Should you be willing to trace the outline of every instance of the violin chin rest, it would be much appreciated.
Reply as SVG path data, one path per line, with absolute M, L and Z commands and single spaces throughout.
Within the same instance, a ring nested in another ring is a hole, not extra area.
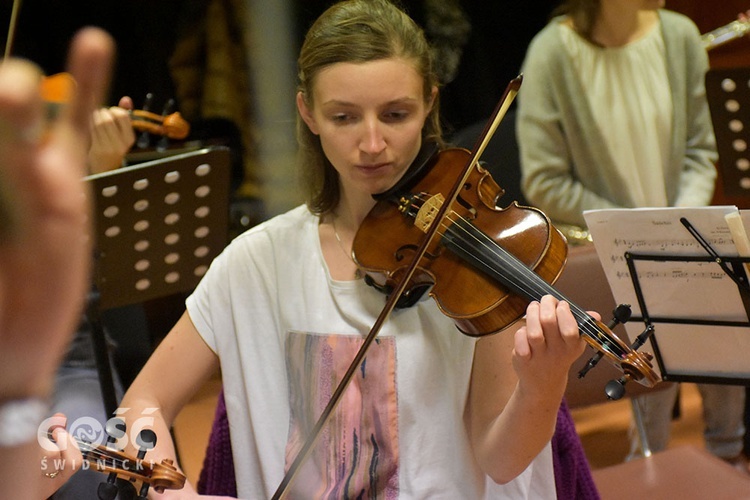
M 402 293 L 395 306 L 396 309 L 402 309 L 411 307 L 419 301 L 427 291 L 431 289 L 433 285 L 428 283 L 423 284 L 418 284 L 413 286 Z M 393 289 L 393 287 L 386 285 L 380 285 L 369 275 L 365 275 L 364 280 L 367 285 L 372 287 L 384 294 L 384 295 L 389 296 Z
M 423 144 L 415 159 L 399 181 L 391 188 L 384 192 L 373 195 L 373 198 L 378 201 L 392 199 L 395 195 L 396 199 L 402 193 L 418 182 L 430 169 L 425 167 L 435 158 L 439 150 L 438 145 L 430 141 Z

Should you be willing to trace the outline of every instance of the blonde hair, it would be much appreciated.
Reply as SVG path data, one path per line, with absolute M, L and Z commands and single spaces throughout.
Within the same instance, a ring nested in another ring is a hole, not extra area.
M 331 7 L 318 18 L 309 30 L 303 43 L 298 60 L 298 89 L 310 109 L 314 106 L 312 99 L 316 76 L 325 68 L 333 64 L 344 62 L 366 62 L 396 57 L 411 61 L 424 80 L 423 91 L 425 102 L 429 102 L 433 87 L 438 87 L 438 79 L 434 71 L 429 46 L 422 31 L 406 13 L 388 0 L 346 0 Z M 312 212 L 320 215 L 330 212 L 337 206 L 340 197 L 338 174 L 323 152 L 319 138 L 310 131 L 298 113 L 297 120 L 297 137 L 299 145 L 299 165 L 305 201 Z M 422 131 L 422 140 L 435 142 L 443 146 L 439 117 L 439 107 L 437 96 Z

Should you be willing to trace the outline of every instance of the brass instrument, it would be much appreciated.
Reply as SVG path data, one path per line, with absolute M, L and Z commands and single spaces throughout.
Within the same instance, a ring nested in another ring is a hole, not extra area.
M 750 20 L 736 20 L 726 25 L 706 33 L 701 36 L 701 39 L 704 47 L 707 51 L 744 36 L 750 31 Z
M 570 246 L 579 246 L 593 243 L 593 240 L 589 231 L 587 228 L 571 224 L 556 222 L 553 221 L 553 225 L 564 235 L 567 241 Z

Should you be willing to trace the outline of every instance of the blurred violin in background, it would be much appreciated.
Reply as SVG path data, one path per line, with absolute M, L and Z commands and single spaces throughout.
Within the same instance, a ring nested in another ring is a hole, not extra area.
M 158 114 L 145 109 L 131 110 L 131 123 L 135 130 L 176 140 L 183 140 L 190 134 L 190 124 L 177 112 Z M 40 89 L 43 100 L 48 104 L 50 116 L 54 116 L 59 106 L 65 104 L 71 96 L 76 84 L 71 75 L 67 73 L 60 73 L 42 78 Z M 148 142 L 143 140 L 143 134 L 139 140 L 138 146 L 142 148 L 147 146 Z M 174 105 L 171 99 L 165 107 L 165 111 Z M 149 94 L 146 100 L 148 106 L 153 95 Z

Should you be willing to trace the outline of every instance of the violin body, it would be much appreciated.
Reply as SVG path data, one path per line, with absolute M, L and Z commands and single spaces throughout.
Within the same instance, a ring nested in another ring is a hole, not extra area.
M 567 244 L 565 238 L 552 224 L 542 211 L 529 207 L 521 207 L 515 202 L 504 208 L 497 207 L 497 202 L 505 192 L 482 166 L 475 165 L 463 186 L 453 210 L 459 217 L 466 219 L 519 259 L 548 283 L 554 283 L 561 273 L 567 258 Z M 518 320 L 525 312 L 529 299 L 514 293 L 495 279 L 464 262 L 463 258 L 450 251 L 439 241 L 435 241 L 419 264 L 409 288 L 426 287 L 442 312 L 452 318 L 462 333 L 472 336 L 480 336 L 498 332 Z M 399 281 L 424 233 L 412 220 L 394 207 L 394 200 L 379 200 L 362 224 L 353 243 L 353 252 L 357 263 L 379 286 L 390 287 Z M 431 171 L 409 189 L 415 193 L 447 193 L 451 188 L 461 167 L 469 160 L 470 151 L 452 147 L 437 154 L 423 167 Z

